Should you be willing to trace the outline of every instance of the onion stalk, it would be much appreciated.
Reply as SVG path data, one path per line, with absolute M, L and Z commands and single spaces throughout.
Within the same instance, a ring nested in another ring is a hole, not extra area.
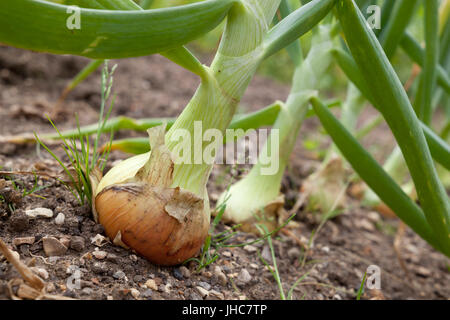
M 233 117 L 238 103 L 262 59 L 263 49 L 262 44 L 270 22 L 280 2 L 267 0 L 259 1 L 245 0 L 231 9 L 220 47 L 210 68 L 202 66 L 202 81 L 193 98 L 166 134 L 164 126 L 155 127 L 149 130 L 150 142 L 152 151 L 123 161 L 109 171 L 100 182 L 96 190 L 95 207 L 99 221 L 105 228 L 107 235 L 118 243 L 122 243 L 132 248 L 152 262 L 163 265 L 178 264 L 195 255 L 200 249 L 207 235 L 210 221 L 209 203 L 206 186 L 212 165 L 204 162 L 198 164 L 186 163 L 175 164 L 175 156 L 173 152 L 180 140 L 194 137 L 195 122 L 200 120 L 203 130 L 214 128 L 224 132 Z M 198 151 L 191 140 L 190 156 L 192 160 Z M 204 142 L 201 152 L 207 146 Z
M 262 154 L 271 154 L 273 141 L 272 136 L 277 133 L 279 137 L 279 152 L 278 156 L 271 155 L 271 159 L 279 162 L 277 166 L 272 162 L 267 165 L 262 161 L 261 156 L 246 177 L 236 183 L 220 196 L 218 203 L 226 202 L 226 207 L 223 220 L 242 224 L 242 229 L 247 231 L 258 232 L 255 223 L 263 224 L 270 230 L 276 229 L 280 219 L 284 218 L 283 211 L 284 199 L 280 192 L 281 181 L 286 167 L 288 163 L 303 121 L 309 106 L 309 99 L 316 94 L 315 90 L 318 85 L 318 81 L 328 68 L 332 59 L 331 54 L 332 42 L 330 36 L 331 26 L 325 25 L 320 27 L 316 41 L 305 60 L 300 59 L 295 69 L 291 91 L 285 104 L 282 105 L 280 112 L 265 145 Z M 276 172 L 266 172 L 270 167 L 277 167 Z

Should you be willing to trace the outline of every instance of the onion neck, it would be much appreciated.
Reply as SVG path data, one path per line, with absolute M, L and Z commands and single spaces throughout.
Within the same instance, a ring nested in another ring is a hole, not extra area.
M 172 187 L 180 187 L 190 191 L 200 196 L 204 196 L 204 191 L 213 164 L 203 162 L 203 151 L 212 142 L 203 142 L 202 137 L 194 134 L 196 123 L 201 125 L 202 133 L 211 128 L 218 129 L 223 134 L 229 124 L 244 93 L 263 57 L 263 51 L 262 42 L 281 0 L 243 0 L 231 9 L 219 49 L 211 66 L 207 71 L 200 85 L 192 99 L 166 135 L 166 144 L 171 151 L 175 151 L 181 140 L 189 142 L 190 148 L 184 149 L 190 152 L 190 163 L 175 163 Z M 219 144 L 223 141 L 215 141 Z M 194 160 L 200 157 L 200 161 Z

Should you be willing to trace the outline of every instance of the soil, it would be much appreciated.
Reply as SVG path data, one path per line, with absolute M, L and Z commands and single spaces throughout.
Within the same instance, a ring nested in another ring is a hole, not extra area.
M 270 251 L 266 241 L 242 247 L 220 249 L 218 260 L 198 273 L 194 262 L 178 267 L 158 267 L 129 251 L 105 241 L 96 242 L 104 233 L 103 227 L 93 221 L 90 208 L 79 204 L 71 193 L 57 181 L 40 177 L 37 181 L 43 189 L 23 198 L 12 191 L 7 194 L 16 207 L 13 211 L 4 204 L 0 207 L 0 236 L 19 255 L 21 259 L 45 280 L 48 293 L 79 299 L 280 299 L 277 283 L 260 258 L 271 261 Z M 328 221 L 316 232 L 319 226 L 317 215 L 302 207 L 298 211 L 294 220 L 273 239 L 277 265 L 285 292 L 301 277 L 305 276 L 293 291 L 292 299 L 355 299 L 368 266 L 379 266 L 381 280 L 381 289 L 365 290 L 361 299 L 450 299 L 450 281 L 449 260 L 433 249 L 409 229 L 398 239 L 400 260 L 393 245 L 400 222 L 363 206 L 348 192 L 346 207 L 340 215 Z M 0 137 L 34 131 L 41 133 L 53 130 L 43 114 L 50 111 L 65 85 L 88 61 L 82 58 L 41 54 L 0 46 Z M 117 96 L 112 115 L 126 115 L 134 118 L 177 116 L 193 94 L 199 81 L 195 76 L 159 56 L 120 60 L 114 79 L 114 92 Z M 71 93 L 64 104 L 64 111 L 56 125 L 61 129 L 74 128 L 73 112 L 78 114 L 82 125 L 97 122 L 100 97 L 100 73 L 96 72 Z M 37 153 L 34 145 L 20 146 L 3 143 L 0 147 L 0 170 L 18 170 L 29 171 L 39 167 L 54 172 L 59 172 L 58 164 L 44 151 Z M 320 163 L 317 150 L 308 150 L 299 142 L 292 157 L 292 164 L 285 176 L 282 189 L 286 196 L 286 209 L 290 210 L 300 195 L 299 191 L 304 180 Z M 242 102 L 242 110 L 256 110 L 277 100 L 285 100 L 289 90 L 287 86 L 256 75 Z M 208 187 L 213 206 L 218 196 L 232 179 L 245 173 L 247 167 L 231 168 L 218 164 L 214 169 Z M 20 277 L 12 265 L 0 256 L 0 299 L 9 299 L 12 295 L 18 295 L 16 286 L 9 281 Z M 393 141 L 385 127 L 380 127 L 365 140 L 367 146 L 377 145 L 377 157 L 382 158 L 392 149 Z M 49 258 L 42 247 L 46 237 L 54 237 L 69 248 L 59 256 Z M 302 136 L 315 138 L 319 136 L 317 119 L 308 119 L 302 129 Z M 54 212 L 51 218 L 40 217 L 31 219 L 25 214 L 27 209 L 46 208 Z M 15 175 L 14 180 L 23 184 L 19 189 L 31 189 L 35 181 L 33 176 Z M 256 239 L 253 235 L 240 232 L 233 238 L 232 243 L 243 243 Z M 113 151 L 108 165 L 127 156 Z M 127 131 L 116 134 L 115 138 L 135 136 L 142 134 Z M 27 244 L 16 244 L 22 237 L 35 237 Z M 369 118 L 375 114 L 369 111 L 363 119 Z M 314 245 L 308 245 L 314 231 Z M 324 146 L 330 144 L 321 134 Z M 60 213 L 64 214 L 64 222 L 60 224 Z M 230 227 L 220 224 L 219 231 Z M 4 196 L 8 186 L 2 190 Z

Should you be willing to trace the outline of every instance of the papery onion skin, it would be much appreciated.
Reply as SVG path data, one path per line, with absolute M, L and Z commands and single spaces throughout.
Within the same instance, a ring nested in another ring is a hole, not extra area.
M 104 226 L 107 236 L 114 240 L 119 232 L 123 243 L 153 263 L 166 266 L 177 265 L 198 254 L 208 233 L 209 221 L 209 204 L 205 206 L 204 200 L 187 191 L 183 191 L 179 188 L 167 188 L 151 186 L 140 183 L 128 183 L 114 185 L 104 189 L 96 196 L 95 203 L 100 223 Z

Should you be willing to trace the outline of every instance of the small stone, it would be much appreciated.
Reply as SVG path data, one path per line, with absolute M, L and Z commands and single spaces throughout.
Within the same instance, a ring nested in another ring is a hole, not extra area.
M 210 290 L 212 291 L 209 291 L 209 294 L 216 297 L 220 300 L 224 300 L 225 299 L 224 294 L 223 294 L 220 292 L 214 290 Z
M 432 275 L 430 274 L 432 274 L 430 270 L 424 267 L 420 266 L 418 266 L 415 271 L 417 272 L 415 273 L 423 277 L 428 277 Z
M 167 284 L 163 286 L 162 291 L 168 294 L 170 294 L 172 287 L 173 286 L 169 283 L 167 283 Z
M 249 283 L 252 279 L 252 277 L 248 271 L 248 270 L 244 268 L 244 269 L 241 270 L 237 278 L 237 279 L 240 283 L 245 285 L 245 284 Z
M 97 274 L 105 274 L 109 271 L 108 270 L 107 266 L 103 263 L 102 263 L 97 262 L 93 264 L 91 268 L 92 272 L 93 272 Z
M 155 281 L 156 280 L 150 279 L 146 281 L 145 286 L 150 289 L 154 291 L 157 291 L 158 289 L 158 287 Z
M 333 297 L 333 299 L 338 300 L 342 300 L 342 298 L 339 294 L 335 294 Z
M 368 231 L 374 231 L 375 229 L 375 228 L 372 222 L 366 219 L 356 219 L 354 222 L 355 226 L 360 229 L 364 229 Z
M 74 236 L 71 238 L 70 247 L 70 248 L 76 251 L 80 252 L 84 250 L 85 246 L 85 241 L 83 237 L 78 236 Z
M 258 269 L 259 267 L 257 264 L 253 263 L 252 262 L 249 266 L 254 269 Z
M 140 294 L 139 290 L 138 290 L 134 288 L 133 287 L 130 291 L 131 295 L 136 299 L 138 299 L 140 295 Z
M 91 295 L 93 293 L 93 289 L 88 287 L 82 289 L 82 293 L 86 294 L 87 295 Z
M 113 296 L 109 295 L 107 296 L 107 300 L 114 300 Z
M 330 248 L 327 246 L 325 246 L 321 248 L 322 251 L 326 253 L 329 253 L 330 252 Z
M 224 274 L 219 266 L 216 266 L 214 269 L 214 274 L 217 278 L 219 282 L 222 286 L 225 286 L 227 284 L 228 280 L 226 275 Z
M 118 263 L 119 259 L 120 258 L 116 255 L 111 253 L 108 253 L 106 257 L 107 262 Z
M 231 252 L 227 251 L 225 251 L 221 254 L 225 257 L 231 257 L 232 256 Z
M 145 298 L 149 298 L 153 295 L 153 291 L 150 289 L 146 289 L 142 294 L 143 297 Z
M 53 237 L 44 237 L 43 239 L 42 237 L 43 246 L 45 254 L 49 257 L 54 256 L 61 256 L 65 254 L 68 248 L 62 244 L 59 240 Z
M 208 296 L 209 295 L 209 291 L 199 286 L 197 286 L 196 289 L 198 293 L 199 293 L 202 298 L 204 298 Z
M 211 285 L 205 282 L 201 281 L 200 283 L 199 281 L 199 286 L 203 287 L 204 289 L 209 290 L 211 289 Z
M 136 283 L 138 283 L 142 281 L 143 279 L 144 278 L 140 275 L 136 275 L 133 277 L 133 281 Z
M 251 245 L 247 245 L 242 248 L 249 253 L 253 253 L 257 251 L 258 250 L 255 246 Z
M 137 262 L 138 258 L 136 255 L 133 254 L 129 256 L 130 260 L 134 261 L 132 262 Z
M 21 245 L 26 244 L 32 245 L 35 241 L 35 237 L 33 236 L 29 237 L 23 237 L 15 238 L 13 241 L 13 245 L 15 245 L 17 247 Z
M 371 221 L 375 223 L 379 222 L 380 218 L 380 214 L 378 212 L 372 211 L 368 213 L 367 214 L 367 218 Z
M 183 280 L 183 276 L 180 270 L 178 269 L 180 268 L 176 268 L 174 269 L 173 270 L 173 276 L 178 280 Z
M 291 260 L 295 260 L 299 258 L 301 256 L 301 252 L 299 248 L 297 247 L 292 247 L 287 251 L 287 255 Z
M 47 293 L 51 293 L 55 292 L 56 289 L 54 283 L 51 282 L 46 285 L 46 289 Z
M 14 213 L 13 214 L 10 219 L 10 226 L 13 231 L 15 231 L 19 232 L 24 231 L 29 228 L 29 217 L 22 211 L 18 211 Z
M 41 278 L 44 280 L 47 280 L 49 278 L 49 274 L 46 269 L 43 268 L 33 267 L 30 269 Z
M 181 266 L 180 268 L 179 266 L 179 269 L 181 273 L 184 278 L 190 278 L 191 274 L 190 270 L 186 267 L 185 266 Z
M 245 295 L 241 295 L 237 298 L 239 298 L 239 300 L 247 300 L 247 297 Z
M 36 209 L 26 210 L 25 213 L 26 215 L 31 218 L 40 218 L 38 217 L 47 218 L 52 218 L 53 216 L 53 212 L 51 209 L 45 208 L 34 208 Z
M 265 245 L 267 246 L 264 246 L 262 251 L 261 256 L 267 263 L 271 264 L 272 262 L 272 258 L 269 246 Z
M 59 225 L 60 226 L 64 224 L 65 219 L 65 215 L 63 213 L 59 213 L 56 217 L 54 221 L 56 225 Z
M 113 274 L 113 278 L 118 279 L 124 279 L 126 276 L 124 272 L 120 270 L 119 270 Z
M 92 252 L 92 254 L 96 259 L 101 260 L 105 259 L 107 255 L 107 252 L 98 250 L 96 250 Z

